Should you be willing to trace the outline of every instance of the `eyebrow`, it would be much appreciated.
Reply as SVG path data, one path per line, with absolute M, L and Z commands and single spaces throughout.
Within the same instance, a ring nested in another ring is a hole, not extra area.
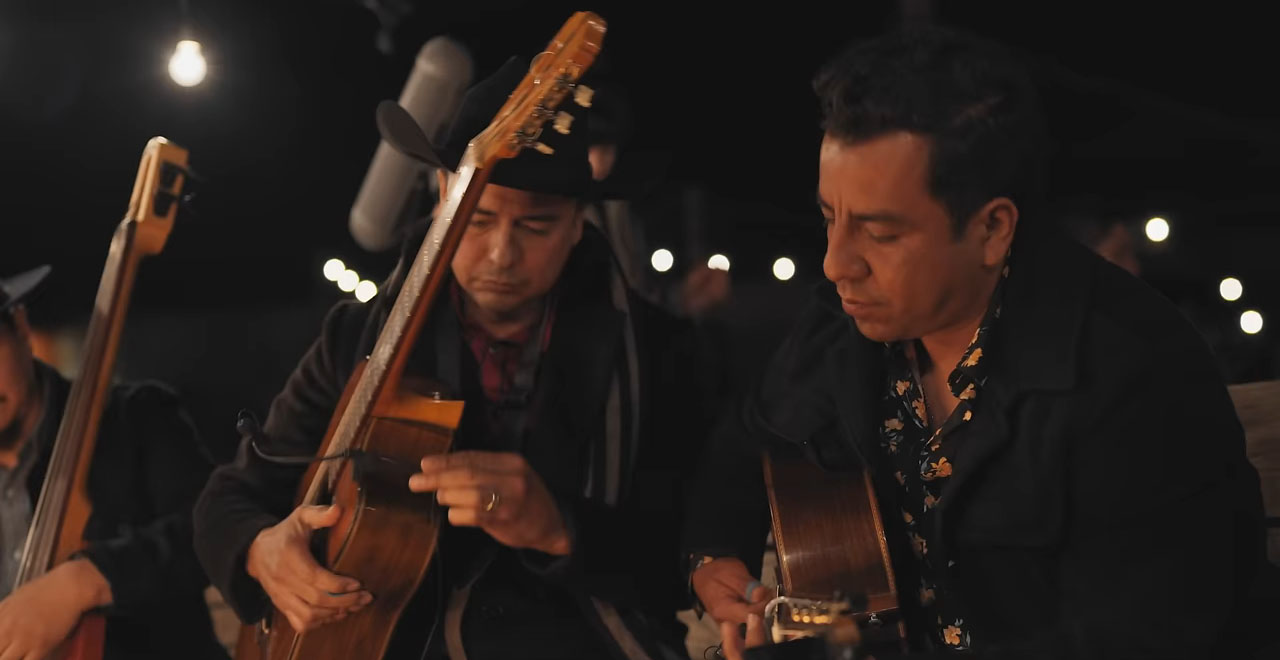
M 540 212 L 527 214 L 516 217 L 516 221 L 527 222 L 538 222 L 547 223 L 556 221 L 559 217 L 558 214 L 551 212 Z M 495 211 L 478 207 L 473 210 L 473 215 L 480 215 L 490 217 L 497 216 Z
M 905 219 L 898 214 L 887 211 L 879 211 L 867 213 L 850 213 L 846 215 L 855 222 L 901 223 Z M 827 212 L 834 213 L 834 208 L 822 198 L 820 194 L 816 194 L 816 200 L 821 209 Z

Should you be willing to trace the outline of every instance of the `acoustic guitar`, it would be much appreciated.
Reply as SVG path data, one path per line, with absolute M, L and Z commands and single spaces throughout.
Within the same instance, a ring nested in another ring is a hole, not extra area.
M 895 578 L 878 503 L 870 475 L 864 470 L 826 471 L 798 454 L 775 449 L 764 455 L 764 474 L 772 517 L 772 527 L 778 558 L 778 595 L 767 605 L 765 618 L 775 644 L 812 636 L 824 636 L 834 643 L 905 650 L 906 631 L 900 615 Z
M 19 586 L 38 578 L 85 547 L 83 534 L 93 508 L 88 493 L 88 479 L 101 418 L 109 393 L 109 388 L 131 294 L 140 262 L 145 257 L 161 253 L 172 228 L 187 175 L 188 151 L 162 137 L 153 137 L 144 149 L 126 214 L 113 235 L 82 350 L 78 375 L 72 385 L 55 441 L 47 473 L 34 512 L 16 582 Z M 68 640 L 51 656 L 56 660 L 101 660 L 106 624 L 101 614 L 85 614 Z
M 556 130 L 567 132 L 570 124 L 555 110 L 568 98 L 589 106 L 591 90 L 577 84 L 600 50 L 606 23 L 592 12 L 577 12 L 563 25 L 485 130 L 470 141 L 451 185 L 383 326 L 370 356 L 351 376 L 316 461 L 304 477 L 298 505 L 340 504 L 343 518 L 327 532 L 319 561 L 334 573 L 355 578 L 375 597 L 369 605 L 337 622 L 306 632 L 293 631 L 286 617 L 274 608 L 254 629 L 243 631 L 237 649 L 236 660 L 318 660 L 379 659 L 385 656 L 402 613 L 421 584 L 435 552 L 441 514 L 431 495 L 409 492 L 407 483 L 423 456 L 447 452 L 462 416 L 463 402 L 449 399 L 428 385 L 404 378 L 406 362 L 431 308 L 443 288 L 452 259 L 493 166 L 530 148 L 546 153 L 550 149 L 538 141 L 545 124 L 553 119 Z

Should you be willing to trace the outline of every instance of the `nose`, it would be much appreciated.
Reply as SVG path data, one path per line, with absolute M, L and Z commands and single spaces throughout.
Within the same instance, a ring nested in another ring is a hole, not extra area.
M 519 262 L 521 251 L 515 236 L 512 224 L 503 222 L 494 231 L 490 232 L 487 256 L 488 261 L 498 270 L 506 270 L 511 268 Z
M 823 271 L 826 278 L 833 283 L 864 280 L 870 273 L 870 268 L 857 246 L 848 224 L 835 221 L 829 226 L 827 246 L 823 262 Z

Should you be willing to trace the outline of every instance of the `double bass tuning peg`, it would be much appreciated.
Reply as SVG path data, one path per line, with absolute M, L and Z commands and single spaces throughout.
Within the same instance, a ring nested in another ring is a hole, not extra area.
M 591 107 L 594 94 L 594 90 L 588 86 L 582 85 L 577 85 L 574 89 L 574 101 L 580 106 L 586 108 Z
M 574 116 L 567 112 L 561 111 L 557 115 L 553 125 L 555 130 L 561 134 L 569 134 L 574 117 Z

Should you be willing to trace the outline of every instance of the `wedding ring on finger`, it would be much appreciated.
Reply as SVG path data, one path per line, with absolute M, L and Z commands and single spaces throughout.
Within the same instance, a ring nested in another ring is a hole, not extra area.
M 500 494 L 495 490 L 490 492 L 490 497 L 483 507 L 485 512 L 491 512 L 496 509 L 500 501 Z

